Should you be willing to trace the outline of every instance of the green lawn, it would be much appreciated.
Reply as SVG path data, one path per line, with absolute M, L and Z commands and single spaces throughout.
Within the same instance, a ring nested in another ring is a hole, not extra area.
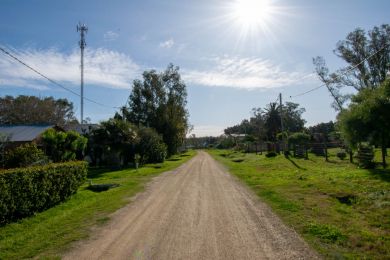
M 194 156 L 195 152 L 190 151 L 185 154 L 182 154 L 169 159 L 162 164 L 148 165 L 137 170 L 133 169 L 128 169 L 115 171 L 101 170 L 89 170 L 88 179 L 92 180 L 94 184 L 105 183 L 116 183 L 121 185 L 119 187 L 98 193 L 86 189 L 87 184 L 81 187 L 78 192 L 67 201 L 55 207 L 29 218 L 24 219 L 16 223 L 9 224 L 0 228 L 0 259 L 20 259 L 36 257 L 41 258 L 55 258 L 69 246 L 71 242 L 88 237 L 89 232 L 93 226 L 101 225 L 109 220 L 109 214 L 113 212 L 128 203 L 130 198 L 138 192 L 142 191 L 145 185 L 151 178 L 159 173 L 176 168 L 177 167 Z
M 390 170 L 377 169 L 373 170 L 358 169 L 355 165 L 349 163 L 347 159 L 343 161 L 334 156 L 338 149 L 330 150 L 330 162 L 325 162 L 324 158 L 309 154 L 309 159 L 286 158 L 280 155 L 274 158 L 267 158 L 263 155 L 247 154 L 225 150 L 210 150 L 209 153 L 215 158 L 228 167 L 230 171 L 254 190 L 264 201 L 268 203 L 279 216 L 305 238 L 308 243 L 326 258 L 335 259 L 390 259 Z

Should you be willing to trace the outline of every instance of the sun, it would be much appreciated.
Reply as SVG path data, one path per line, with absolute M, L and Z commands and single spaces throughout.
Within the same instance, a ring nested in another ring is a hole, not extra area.
M 273 7 L 271 1 L 272 0 L 235 0 L 232 6 L 233 10 L 233 15 L 235 20 L 245 27 L 263 27 L 271 18 L 272 11 Z
M 281 44 L 275 34 L 283 31 L 287 27 L 285 24 L 285 19 L 294 15 L 294 10 L 290 6 L 282 4 L 280 0 L 224 0 L 224 2 L 221 6 L 221 10 L 223 14 L 214 18 L 213 23 L 218 26 L 220 26 L 224 34 L 228 35 L 231 46 L 238 50 L 262 50 L 264 46 L 268 45 L 274 49 Z

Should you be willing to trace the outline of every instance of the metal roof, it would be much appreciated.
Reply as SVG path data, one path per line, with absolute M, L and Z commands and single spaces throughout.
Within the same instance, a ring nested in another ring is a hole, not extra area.
M 21 125 L 15 126 L 11 125 L 7 126 L 2 125 L 4 126 L 0 126 L 0 133 L 7 134 L 5 135 L 10 136 L 10 141 L 13 142 L 18 142 L 31 141 L 35 139 L 46 130 L 50 128 L 54 127 L 54 125 Z

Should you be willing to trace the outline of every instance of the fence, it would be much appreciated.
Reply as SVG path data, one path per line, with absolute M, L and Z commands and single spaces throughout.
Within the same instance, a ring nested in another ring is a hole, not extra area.
M 288 148 L 283 142 L 278 142 L 240 143 L 234 148 L 237 150 L 244 151 L 250 153 L 262 154 L 264 152 L 275 152 L 277 153 L 288 152 L 295 157 L 306 158 L 307 160 L 309 152 L 318 156 L 322 156 L 327 161 L 329 160 L 329 156 L 328 149 L 333 148 L 340 148 L 336 155 L 336 156 L 343 160 L 345 157 L 349 157 L 350 163 L 354 163 L 355 159 L 360 167 L 367 168 L 371 167 L 375 164 L 374 155 L 374 151 L 371 146 L 371 148 L 365 148 L 361 147 L 354 153 L 351 148 L 347 147 L 343 142 L 313 142 L 305 144 L 298 145 L 294 145 L 290 144 Z M 382 163 L 385 168 L 387 153 L 385 149 L 385 153 L 384 158 Z
M 340 142 L 314 142 L 306 144 L 289 145 L 287 148 L 288 145 L 280 141 L 281 142 L 271 142 L 249 143 L 242 143 L 236 146 L 236 150 L 242 150 L 249 153 L 257 153 L 261 154 L 264 152 L 271 152 L 271 151 L 279 153 L 286 151 L 292 152 L 294 157 L 308 158 L 308 152 L 314 153 L 316 155 L 325 157 L 325 160 L 328 160 L 328 148 L 335 148 L 339 147 L 343 149 L 347 148 Z

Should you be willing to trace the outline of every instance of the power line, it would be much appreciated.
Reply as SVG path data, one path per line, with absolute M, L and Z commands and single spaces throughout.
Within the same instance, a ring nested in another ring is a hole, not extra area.
M 1 46 L 0 47 L 0 51 L 12 58 L 21 64 L 34 72 L 47 80 L 53 84 L 75 95 L 79 97 L 81 97 L 81 95 L 74 91 L 66 87 L 52 79 L 40 72 L 36 69 L 27 64 L 6 50 Z M 108 106 L 99 102 L 98 102 L 86 97 L 83 97 L 83 99 L 95 104 L 105 107 L 112 108 L 116 108 L 114 107 Z
M 302 93 L 292 96 L 289 97 L 292 98 L 293 98 L 305 95 L 306 94 L 312 92 L 325 86 L 327 85 L 325 84 L 323 84 L 319 86 L 314 88 Z
M 383 47 L 360 62 L 344 72 L 341 74 L 345 74 L 344 75 L 350 72 L 355 69 L 360 65 L 366 61 L 367 61 L 384 49 L 388 46 L 383 46 Z M 290 97 L 291 98 L 299 97 L 314 91 L 323 87 L 327 85 L 324 83 L 319 86 L 309 90 Z M 336 78 L 338 78 L 341 76 L 339 75 L 338 74 Z

